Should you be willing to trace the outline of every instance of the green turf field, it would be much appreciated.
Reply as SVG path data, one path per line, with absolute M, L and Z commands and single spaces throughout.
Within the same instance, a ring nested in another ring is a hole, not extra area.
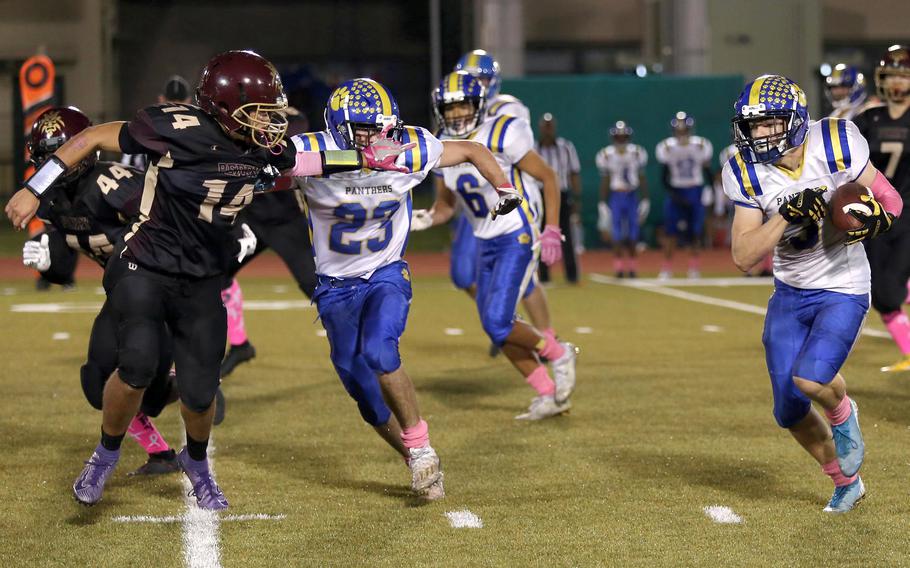
M 538 423 L 519 423 L 512 419 L 528 405 L 532 392 L 502 358 L 491 360 L 471 303 L 441 278 L 416 278 L 412 313 L 401 348 L 445 469 L 447 499 L 421 507 L 407 495 L 408 470 L 361 419 L 333 373 L 314 309 L 247 312 L 247 326 L 259 356 L 226 379 L 227 421 L 214 431 L 214 469 L 234 514 L 284 515 L 282 519 L 219 522 L 221 564 L 227 566 L 816 566 L 835 561 L 838 566 L 896 566 L 910 564 L 910 544 L 907 540 L 910 376 L 883 376 L 877 369 L 898 355 L 890 340 L 863 336 L 843 372 L 860 409 L 868 456 L 862 472 L 869 494 L 856 511 L 837 518 L 820 512 L 832 492 L 829 480 L 774 421 L 760 340 L 762 316 L 620 286 L 590 282 L 579 288 L 555 287 L 548 291 L 559 333 L 581 346 L 578 388 L 570 415 Z M 83 401 L 78 374 L 94 313 L 23 313 L 10 311 L 14 305 L 55 302 L 101 303 L 93 282 L 82 282 L 78 292 L 34 294 L 30 282 L 0 283 L 2 347 L 0 434 L 4 447 L 0 480 L 0 557 L 4 566 L 180 566 L 183 562 L 183 523 L 117 523 L 114 516 L 180 516 L 186 511 L 180 476 L 138 479 L 124 475 L 144 461 L 141 450 L 129 440 L 101 504 L 88 510 L 73 502 L 70 486 L 96 443 L 101 416 Z M 289 280 L 241 279 L 246 300 L 302 300 Z M 694 294 L 764 306 L 768 287 L 685 287 Z M 483 529 L 453 529 L 443 513 L 468 509 L 483 520 Z M 717 525 L 702 510 L 711 504 L 730 507 L 743 518 L 743 524 Z M 156 421 L 172 445 L 179 445 L 181 426 L 173 406 Z M 463 329 L 465 335 L 445 335 L 445 328 Z

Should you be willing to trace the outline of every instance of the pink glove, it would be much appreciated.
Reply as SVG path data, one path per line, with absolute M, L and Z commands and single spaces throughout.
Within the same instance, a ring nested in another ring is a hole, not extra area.
M 541 260 L 549 267 L 562 259 L 562 242 L 564 238 L 559 227 L 552 225 L 546 225 L 540 238 L 541 254 Z
M 411 173 L 410 169 L 404 166 L 399 166 L 395 163 L 399 155 L 415 147 L 416 143 L 403 144 L 387 137 L 387 133 L 393 126 L 388 124 L 381 132 L 377 140 L 362 150 L 363 166 L 372 169 L 394 171 L 402 173 Z

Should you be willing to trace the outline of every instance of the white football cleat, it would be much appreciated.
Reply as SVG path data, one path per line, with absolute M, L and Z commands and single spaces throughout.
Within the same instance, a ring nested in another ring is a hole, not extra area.
M 561 414 L 567 411 L 571 408 L 571 402 L 567 400 L 560 404 L 556 402 L 553 395 L 543 395 L 534 398 L 527 412 L 516 416 L 515 420 L 524 420 L 535 421 L 544 419 Z
M 443 494 L 439 498 L 444 495 L 442 484 L 443 474 L 441 470 L 439 457 L 431 446 L 427 445 L 421 448 L 410 448 L 407 462 L 412 474 L 411 489 L 419 496 L 426 497 L 432 491 Z M 433 488 L 438 482 L 438 488 Z
M 576 385 L 576 360 L 580 350 L 573 344 L 569 342 L 559 342 L 564 348 L 564 352 L 563 356 L 551 362 L 556 387 L 555 396 L 555 400 L 558 405 L 566 402 L 574 390 Z

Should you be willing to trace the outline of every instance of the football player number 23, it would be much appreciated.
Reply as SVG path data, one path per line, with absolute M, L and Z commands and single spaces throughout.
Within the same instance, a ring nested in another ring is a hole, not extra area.
M 401 203 L 397 200 L 387 200 L 380 203 L 370 211 L 358 203 L 345 203 L 336 207 L 333 212 L 334 216 L 343 220 L 335 223 L 331 226 L 329 238 L 329 247 L 332 251 L 343 254 L 361 254 L 363 241 L 346 239 L 346 237 L 360 229 L 366 224 L 367 219 L 381 220 L 380 226 L 382 230 L 382 237 L 366 239 L 366 245 L 368 250 L 372 252 L 378 252 L 386 248 L 391 240 L 392 232 L 392 216 L 399 210 Z
M 473 174 L 462 174 L 457 179 L 455 183 L 458 192 L 463 198 L 468 207 L 475 216 L 480 218 L 485 217 L 489 214 L 489 209 L 483 196 L 479 193 L 470 191 L 480 186 L 478 179 Z

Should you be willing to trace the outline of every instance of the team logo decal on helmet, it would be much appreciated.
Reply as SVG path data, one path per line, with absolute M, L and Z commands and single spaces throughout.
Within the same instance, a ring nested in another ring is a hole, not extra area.
M 734 141 L 744 161 L 751 163 L 768 163 L 776 161 L 786 152 L 803 144 L 807 135 L 809 119 L 806 95 L 798 85 L 787 77 L 776 75 L 763 75 L 748 83 L 734 104 L 735 115 L 731 120 Z M 770 133 L 757 137 L 754 133 L 758 126 L 767 126 Z
M 52 107 L 39 115 L 32 127 L 27 143 L 31 163 L 37 168 L 65 143 L 77 134 L 92 125 L 90 119 L 76 107 Z M 63 181 L 71 181 L 79 177 L 96 163 L 97 153 L 93 153 L 67 170 Z
M 501 84 L 501 78 L 500 65 L 493 56 L 484 50 L 477 49 L 463 55 L 458 61 L 454 69 L 456 71 L 465 71 L 480 80 L 485 89 L 487 99 L 492 99 L 498 95 Z
M 618 143 L 623 143 L 628 141 L 632 136 L 634 132 L 632 128 L 624 121 L 621 120 L 616 122 L 614 126 L 610 128 L 609 133 L 612 138 Z
M 433 93 L 433 108 L 438 124 L 446 135 L 457 137 L 465 137 L 479 127 L 485 112 L 486 100 L 486 90 L 477 78 L 465 71 L 455 71 L 444 76 Z M 461 105 L 461 103 L 471 103 L 471 109 L 466 104 L 462 114 L 454 115 L 452 108 L 446 117 L 446 108 L 455 105 Z
M 276 151 L 286 133 L 288 122 L 283 112 L 287 107 L 287 102 L 279 74 L 270 62 L 253 51 L 228 51 L 212 58 L 203 70 L 196 92 L 197 105 L 208 113 L 227 131 L 243 135 L 256 145 Z
M 671 129 L 675 131 L 689 131 L 695 128 L 695 119 L 683 111 L 678 111 L 671 120 L 670 123 Z
M 377 81 L 367 78 L 360 78 L 347 81 L 338 87 L 331 93 L 325 109 L 325 122 L 328 129 L 339 148 L 344 149 L 361 148 L 369 144 L 372 137 L 388 127 L 388 136 L 396 140 L 400 139 L 402 126 L 398 104 L 387 88 Z

